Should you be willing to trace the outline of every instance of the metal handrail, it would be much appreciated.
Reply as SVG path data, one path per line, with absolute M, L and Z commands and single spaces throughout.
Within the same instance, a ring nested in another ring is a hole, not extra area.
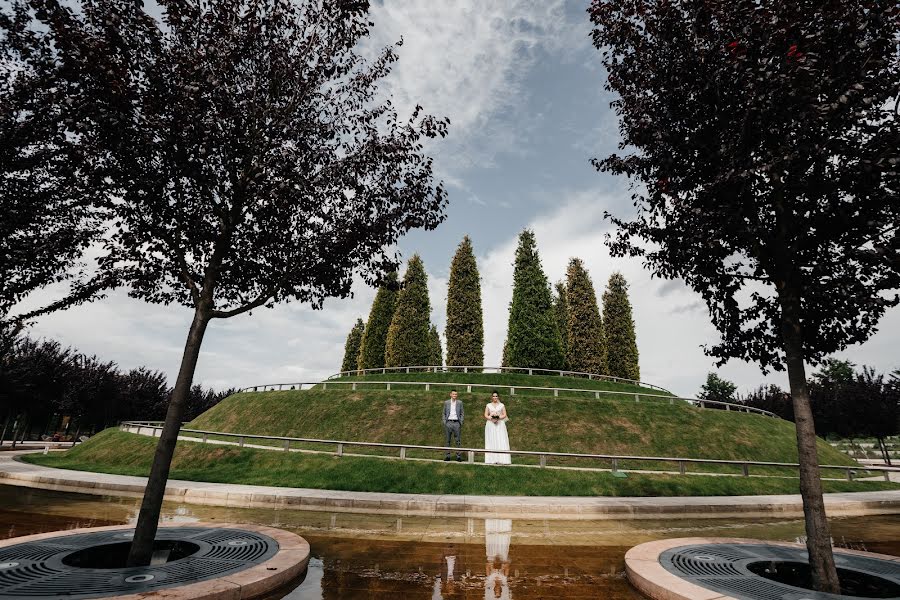
M 424 386 L 425 391 L 430 391 L 431 386 L 466 388 L 466 393 L 471 393 L 473 388 L 508 389 L 512 397 L 516 390 L 539 390 L 553 392 L 554 397 L 558 396 L 560 392 L 570 392 L 594 394 L 596 399 L 600 399 L 600 394 L 633 397 L 635 402 L 640 402 L 641 398 L 669 400 L 670 405 L 676 400 L 685 401 L 705 409 L 707 405 L 722 406 L 727 411 L 752 413 L 774 418 L 781 418 L 775 413 L 754 407 L 732 403 L 701 399 L 686 398 L 668 395 L 604 390 L 571 388 L 556 388 L 532 386 L 447 382 L 398 381 L 341 381 L 339 378 L 317 382 L 299 382 L 272 384 L 266 384 L 241 388 L 239 392 L 283 391 L 285 386 L 292 386 L 288 389 L 299 388 L 303 386 L 316 386 L 321 385 L 324 391 L 330 385 L 350 386 L 351 390 L 357 390 L 357 385 L 386 385 L 386 391 L 390 391 L 392 386 Z
M 592 373 L 553 369 L 546 369 L 515 367 L 491 367 L 474 365 L 464 366 L 455 366 L 419 365 L 416 366 L 391 367 L 342 371 L 328 377 L 330 379 L 348 376 L 360 376 L 368 374 L 386 374 L 390 372 L 403 372 L 407 373 L 422 372 L 457 372 L 468 373 L 470 369 L 474 372 L 492 372 L 501 373 L 506 372 L 533 375 L 544 374 L 556 376 L 573 377 L 628 383 L 661 391 L 670 392 L 660 386 L 636 380 L 607 375 L 600 375 Z
M 289 451 L 291 443 L 310 443 L 336 445 L 335 456 L 342 456 L 344 447 L 368 447 L 389 448 L 399 450 L 400 459 L 406 459 L 406 450 L 419 450 L 442 451 L 449 453 L 468 453 L 468 462 L 473 463 L 475 454 L 504 454 L 524 456 L 536 456 L 540 458 L 540 467 L 545 468 L 547 457 L 566 458 L 582 458 L 612 461 L 613 471 L 618 471 L 618 461 L 672 462 L 678 464 L 680 474 L 687 474 L 686 464 L 714 464 L 736 466 L 741 466 L 743 476 L 749 476 L 750 466 L 799 468 L 799 463 L 718 459 L 624 455 L 518 450 L 492 450 L 480 448 L 458 448 L 447 446 L 439 446 L 356 441 L 235 433 L 181 428 L 179 433 L 190 433 L 202 435 L 201 441 L 206 444 L 209 436 L 218 436 L 239 439 L 239 446 L 243 447 L 246 440 L 284 441 L 283 451 Z M 882 471 L 886 481 L 890 481 L 889 473 L 899 470 L 895 467 L 833 465 L 819 465 L 819 469 L 845 470 L 847 480 L 852 480 L 855 471 Z M 153 437 L 156 437 L 156 431 L 163 428 L 163 421 L 122 421 L 119 428 L 133 427 L 138 429 L 149 428 L 153 430 Z

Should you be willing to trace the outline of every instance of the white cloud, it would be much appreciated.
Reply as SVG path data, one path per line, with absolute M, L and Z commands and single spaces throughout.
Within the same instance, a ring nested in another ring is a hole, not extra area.
M 391 75 L 381 84 L 382 91 L 392 95 L 394 103 L 405 113 L 420 103 L 428 113 L 451 118 L 450 135 L 430 149 L 440 170 L 454 172 L 478 166 L 490 166 L 498 152 L 517 152 L 526 145 L 521 142 L 528 131 L 507 126 L 509 114 L 522 110 L 530 91 L 522 83 L 530 68 L 544 52 L 569 52 L 573 28 L 587 29 L 586 23 L 571 24 L 565 16 L 566 0 L 534 2 L 528 0 L 428 2 L 417 0 L 391 0 L 372 5 L 373 33 L 366 45 L 369 52 L 402 39 L 404 44 L 399 50 L 400 59 Z

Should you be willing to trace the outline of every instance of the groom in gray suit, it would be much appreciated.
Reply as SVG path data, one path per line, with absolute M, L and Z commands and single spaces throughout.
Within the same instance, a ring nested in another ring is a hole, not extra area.
M 450 394 L 450 398 L 444 402 L 442 420 L 445 429 L 446 437 L 445 446 L 449 447 L 453 446 L 453 441 L 455 438 L 455 447 L 461 448 L 461 429 L 464 418 L 464 411 L 462 402 L 457 399 L 458 395 L 456 390 L 452 390 Z M 458 462 L 462 462 L 462 455 L 458 450 L 455 457 Z M 451 460 L 451 454 L 448 450 L 443 460 L 447 461 Z

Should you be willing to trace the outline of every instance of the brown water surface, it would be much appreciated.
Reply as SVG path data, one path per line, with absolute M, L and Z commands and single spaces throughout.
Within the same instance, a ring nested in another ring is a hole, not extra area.
M 746 519 L 579 521 L 442 518 L 315 512 L 273 509 L 245 509 L 164 504 L 163 519 L 188 523 L 198 521 L 249 523 L 278 527 L 298 533 L 311 542 L 312 556 L 308 572 L 300 584 L 273 597 L 287 600 L 420 598 L 425 599 L 485 599 L 590 598 L 635 599 L 642 597 L 631 589 L 624 576 L 624 554 L 633 545 L 657 539 L 696 536 L 745 537 L 786 541 L 802 541 L 803 519 Z M 135 523 L 139 499 L 61 493 L 0 485 L 0 539 L 79 527 Z M 835 518 L 830 521 L 835 545 L 900 556 L 900 516 Z

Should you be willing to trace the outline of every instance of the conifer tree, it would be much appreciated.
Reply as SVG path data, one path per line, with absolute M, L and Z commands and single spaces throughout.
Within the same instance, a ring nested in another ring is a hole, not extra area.
M 616 272 L 611 275 L 606 290 L 603 295 L 603 325 L 608 352 L 608 375 L 635 380 L 640 380 L 639 357 L 631 306 L 627 292 L 628 285 L 622 273 Z
M 361 342 L 364 334 L 365 326 L 361 318 L 358 318 L 354 326 L 348 335 L 345 345 L 345 351 L 341 369 L 342 372 L 351 371 L 357 369 L 358 360 Z
M 557 325 L 560 334 L 561 344 L 563 355 L 567 357 L 568 349 L 568 307 L 567 294 L 565 285 L 562 281 L 558 281 L 555 285 L 555 292 L 553 299 Z M 568 357 L 563 368 L 569 369 L 568 362 Z
M 448 366 L 459 366 L 482 365 L 484 360 L 484 339 L 480 279 L 470 238 L 466 235 L 460 244 L 452 261 L 449 279 L 447 305 L 447 321 L 445 332 Z
M 580 259 L 572 257 L 567 272 L 566 297 L 568 302 L 567 339 L 568 344 L 567 361 L 572 371 L 591 373 L 601 375 L 607 373 L 607 350 L 602 323 L 593 284 Z
M 565 362 L 551 297 L 549 283 L 540 263 L 534 233 L 525 229 L 520 235 L 514 266 L 514 284 L 504 356 L 505 366 L 548 369 L 562 369 Z
M 385 350 L 385 366 L 390 367 L 421 365 L 429 364 L 430 354 L 429 332 L 430 328 L 430 305 L 427 287 L 427 275 L 421 258 L 416 254 L 409 261 L 401 289 L 398 294 L 393 317 L 388 332 Z
M 432 325 L 429 332 L 429 358 L 428 365 L 437 366 L 443 366 L 443 351 L 439 334 L 435 325 Z
M 368 319 L 361 342 L 357 364 L 358 369 L 376 369 L 385 367 L 385 352 L 388 329 L 393 317 L 397 294 L 398 282 L 396 273 L 390 273 L 377 291 Z

